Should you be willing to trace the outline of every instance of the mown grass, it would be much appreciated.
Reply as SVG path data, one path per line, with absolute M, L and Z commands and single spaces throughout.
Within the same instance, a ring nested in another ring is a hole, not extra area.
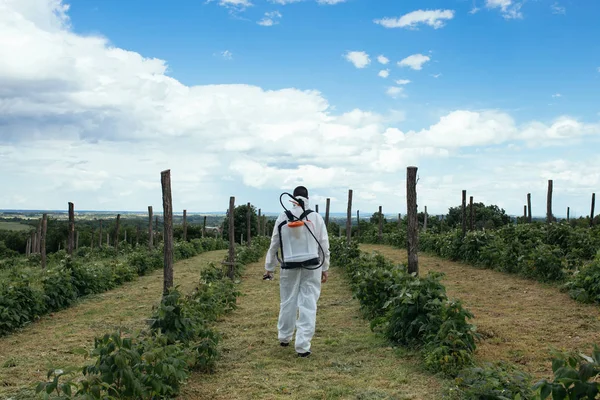
M 26 231 L 33 230 L 33 227 L 29 225 L 23 224 L 17 222 L 7 221 L 0 221 L 0 230 L 15 231 Z
M 240 289 L 244 295 L 239 300 L 239 308 L 219 322 L 218 328 L 225 335 L 221 345 L 222 356 L 217 366 L 217 372 L 211 375 L 194 374 L 183 388 L 180 399 L 360 399 L 364 400 L 385 399 L 440 399 L 446 381 L 438 379 L 422 371 L 419 365 L 419 358 L 390 347 L 384 339 L 370 331 L 368 322 L 361 317 L 358 302 L 353 299 L 348 284 L 336 269 L 331 270 L 329 282 L 323 285 L 318 311 L 316 334 L 312 343 L 313 354 L 308 359 L 298 359 L 293 346 L 284 349 L 278 345 L 276 327 L 279 308 L 278 272 L 274 281 L 262 281 L 264 261 L 247 266 Z
M 129 332 L 143 328 L 152 311 L 152 307 L 159 303 L 162 294 L 163 270 L 157 270 L 111 291 L 96 295 L 86 297 L 68 309 L 49 315 L 23 329 L 8 336 L 0 338 L 0 398 L 5 399 L 13 398 L 26 399 L 33 398 L 32 389 L 38 381 L 45 380 L 48 369 L 55 367 L 79 366 L 85 364 L 85 360 L 79 355 L 73 354 L 72 349 L 93 346 L 93 339 L 118 328 Z M 226 251 L 213 251 L 176 263 L 174 271 L 174 282 L 185 292 L 192 291 L 199 279 L 200 270 L 210 262 L 220 263 Z
M 519 364 L 522 369 L 532 374 L 536 378 L 550 378 L 552 374 L 550 355 L 550 348 L 590 353 L 595 343 L 600 345 L 600 311 L 597 306 L 578 303 L 573 300 L 565 293 L 561 293 L 556 286 L 547 285 L 513 275 L 491 270 L 477 268 L 464 264 L 445 260 L 419 253 L 419 267 L 421 275 L 433 270 L 445 273 L 443 282 L 450 297 L 462 300 L 464 305 L 474 313 L 475 317 L 472 321 L 483 336 L 483 341 L 478 344 L 476 355 L 477 360 L 495 361 L 504 360 Z M 368 252 L 377 251 L 395 262 L 407 262 L 406 251 L 383 245 L 361 245 L 361 249 Z

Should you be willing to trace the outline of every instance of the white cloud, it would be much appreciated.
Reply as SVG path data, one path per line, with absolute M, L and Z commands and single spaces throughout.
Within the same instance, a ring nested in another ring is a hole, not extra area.
M 317 3 L 321 5 L 334 5 L 346 2 L 348 0 L 316 0 Z M 303 0 L 269 0 L 273 3 L 283 5 L 295 3 L 305 1 Z
M 398 65 L 402 67 L 409 67 L 414 70 L 421 70 L 423 65 L 429 61 L 430 61 L 430 57 L 422 54 L 415 54 L 410 56 L 409 56 L 399 62 Z
M 558 2 L 556 2 L 551 5 L 551 9 L 553 14 L 561 15 L 565 15 L 566 13 L 566 9 L 564 6 L 560 6 Z
M 346 60 L 350 62 L 357 68 L 361 69 L 367 67 L 371 62 L 369 56 L 366 52 L 362 51 L 348 51 L 344 56 Z
M 390 60 L 386 57 L 383 55 L 379 55 L 377 58 L 378 62 L 384 65 L 386 65 L 388 64 Z
M 432 74 L 431 76 L 437 79 L 441 76 L 443 75 L 440 73 L 436 74 Z
M 329 5 L 333 5 L 342 3 L 348 0 L 318 0 L 316 1 L 320 4 Z
M 469 14 L 473 14 L 471 15 L 478 13 L 481 9 L 477 7 L 474 6 L 469 12 Z
M 368 210 L 380 204 L 390 209 L 402 207 L 402 182 L 397 182 L 407 165 L 419 165 L 423 178 L 419 194 L 420 204 L 427 204 L 432 212 L 452 206 L 466 179 L 479 196 L 508 202 L 523 191 L 516 184 L 530 189 L 543 174 L 558 174 L 560 167 L 535 161 L 544 169 L 529 168 L 527 179 L 493 171 L 500 167 L 511 168 L 515 161 L 505 159 L 517 149 L 491 157 L 486 151 L 514 145 L 526 148 L 528 158 L 543 145 L 574 146 L 578 142 L 585 153 L 600 136 L 600 125 L 564 115 L 550 122 L 534 120 L 520 124 L 509 114 L 495 110 L 455 110 L 428 124 L 406 129 L 402 109 L 385 114 L 357 109 L 339 114 L 319 91 L 288 88 L 269 90 L 246 84 L 186 86 L 168 74 L 167 62 L 112 46 L 107 39 L 95 36 L 81 36 L 70 30 L 65 7 L 59 1 L 23 0 L 0 3 L 0 187 L 0 208 L 65 208 L 67 201 L 74 201 L 77 209 L 144 210 L 149 204 L 161 210 L 160 171 L 171 168 L 174 208 L 203 211 L 224 210 L 231 194 L 242 204 L 249 200 L 268 211 L 278 211 L 277 193 L 299 182 L 313 188 L 314 199 L 342 197 L 349 187 L 368 199 L 357 201 L 357 207 Z M 566 159 L 561 179 L 576 179 L 574 194 L 589 190 L 586 185 L 598 185 L 600 162 L 595 155 L 585 164 L 580 151 L 570 160 Z M 404 88 L 398 84 L 387 89 L 391 96 L 402 97 Z M 483 153 L 468 166 L 463 152 Z M 445 179 L 446 174 L 460 176 L 455 182 Z M 434 164 L 440 164 L 439 177 L 432 169 Z
M 552 97 L 553 98 L 559 98 L 563 96 L 559 93 L 555 93 L 557 94 L 553 94 Z
M 246 8 L 249 7 L 253 6 L 253 2 L 252 4 L 249 0 L 218 0 L 218 3 L 219 5 L 233 10 L 242 11 Z M 217 0 L 207 0 L 207 3 L 213 2 Z M 46 0 L 49 1 L 55 1 L 59 2 L 62 0 Z
M 443 10 L 440 9 L 436 10 L 417 10 L 404 15 L 399 18 L 391 18 L 387 17 L 373 21 L 375 23 L 381 25 L 386 28 L 408 28 L 415 29 L 420 24 L 428 25 L 436 29 L 438 29 L 444 26 L 446 20 L 450 20 L 454 18 L 454 10 Z
M 396 84 L 401 85 L 405 85 L 411 83 L 411 81 L 406 79 L 403 79 L 399 80 L 395 80 Z
M 378 74 L 378 76 L 384 78 L 388 78 L 390 73 L 390 70 L 388 69 L 384 70 L 381 70 Z
M 263 19 L 256 23 L 262 26 L 272 26 L 278 24 L 279 22 L 278 20 L 282 18 L 282 14 L 278 11 L 275 11 L 271 12 L 266 12 L 264 15 Z
M 233 55 L 231 51 L 227 50 L 223 51 L 222 50 L 221 55 L 222 57 L 227 60 L 231 60 L 233 59 Z
M 521 10 L 523 3 L 521 2 L 516 2 L 512 0 L 486 0 L 486 7 L 490 9 L 500 9 L 504 18 L 507 19 L 519 19 L 523 18 L 523 15 L 520 10 Z
M 404 96 L 404 88 L 400 87 L 392 86 L 386 90 L 386 94 L 391 97 L 393 98 L 402 97 Z

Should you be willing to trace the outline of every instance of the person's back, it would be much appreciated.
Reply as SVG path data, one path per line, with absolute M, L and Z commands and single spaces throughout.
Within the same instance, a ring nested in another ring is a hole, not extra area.
M 317 301 L 320 296 L 321 283 L 327 280 L 329 264 L 329 246 L 327 230 L 323 218 L 315 212 L 310 212 L 308 197 L 308 191 L 303 187 L 299 187 L 294 190 L 294 207 L 288 213 L 284 212 L 277 219 L 265 265 L 266 277 L 271 277 L 278 263 L 277 256 L 278 252 L 281 259 L 280 294 L 281 300 L 278 327 L 278 337 L 282 346 L 287 346 L 291 340 L 296 326 L 296 336 L 295 349 L 301 357 L 310 355 L 311 340 L 315 330 Z M 296 311 L 299 311 L 299 317 L 296 322 Z

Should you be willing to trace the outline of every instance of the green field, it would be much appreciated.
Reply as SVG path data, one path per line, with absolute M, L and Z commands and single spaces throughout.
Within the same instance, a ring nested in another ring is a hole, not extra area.
M 0 221 L 0 230 L 17 231 L 27 231 L 32 229 L 32 227 L 28 225 L 23 224 L 16 222 L 10 222 Z

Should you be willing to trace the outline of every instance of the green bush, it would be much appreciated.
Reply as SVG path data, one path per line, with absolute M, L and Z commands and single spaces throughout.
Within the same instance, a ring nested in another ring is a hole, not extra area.
M 11 332 L 27 324 L 42 315 L 46 312 L 46 305 L 44 301 L 43 293 L 39 290 L 32 287 L 28 281 L 21 281 L 12 285 L 0 287 L 0 336 Z
M 77 289 L 73 283 L 73 277 L 70 268 L 60 267 L 48 269 L 44 272 L 42 279 L 43 292 L 47 310 L 51 312 L 63 309 L 69 306 L 74 302 L 78 295 Z
M 520 396 L 521 400 L 531 399 L 533 394 L 531 386 L 531 376 L 504 362 L 495 364 L 487 363 L 478 367 L 467 368 L 460 373 L 455 380 L 457 385 L 456 389 L 460 398 L 466 400 L 512 400 Z
M 583 303 L 591 303 L 593 302 L 600 303 L 600 254 L 595 261 L 584 267 L 579 271 L 575 273 L 572 279 L 564 285 L 564 287 L 572 298 Z

